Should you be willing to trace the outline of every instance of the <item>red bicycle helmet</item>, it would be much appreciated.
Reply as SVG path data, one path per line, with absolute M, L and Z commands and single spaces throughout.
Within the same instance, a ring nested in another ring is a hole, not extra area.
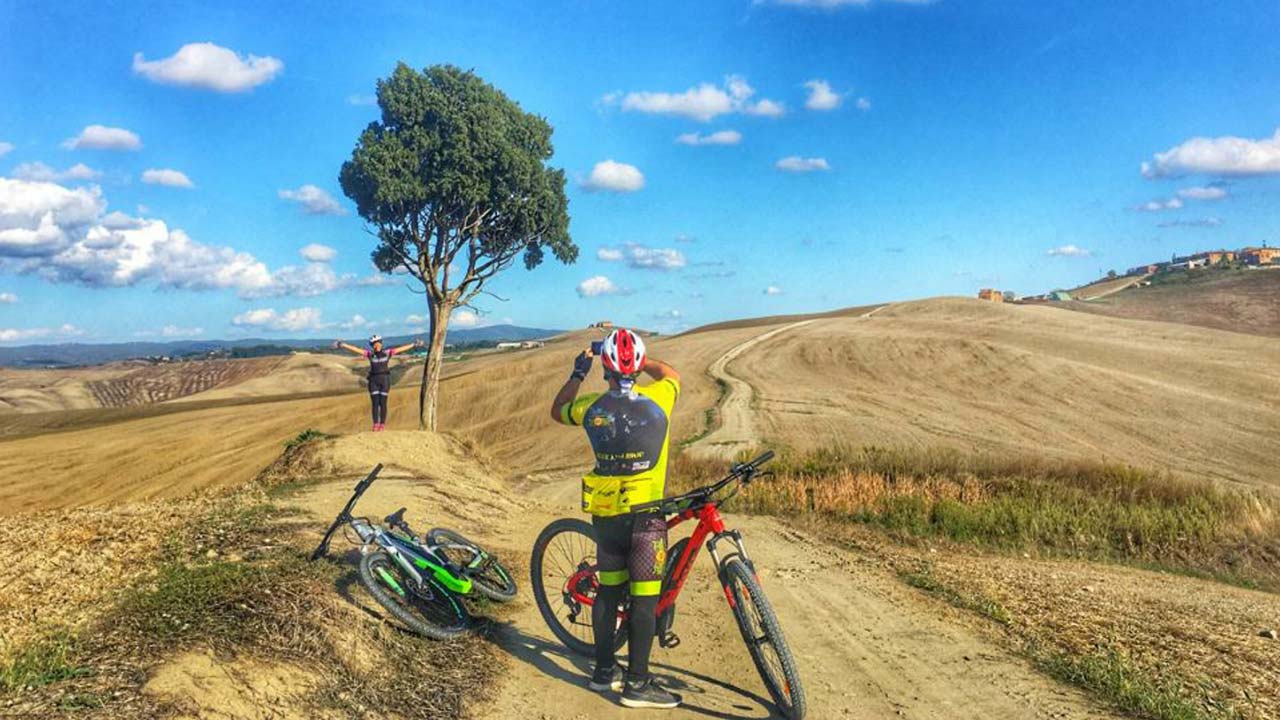
M 645 365 L 646 355 L 644 342 L 638 334 L 623 328 L 612 331 L 604 340 L 601 349 L 601 360 L 605 369 L 625 377 L 634 377 L 639 374 Z

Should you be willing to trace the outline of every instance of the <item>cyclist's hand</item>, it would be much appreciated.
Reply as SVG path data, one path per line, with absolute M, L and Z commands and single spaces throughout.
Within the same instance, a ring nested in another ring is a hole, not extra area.
M 332 346 L 335 349 L 340 349 L 341 347 L 341 342 L 340 340 L 337 340 L 333 341 Z
M 424 346 L 425 345 L 424 341 L 420 338 L 416 338 L 414 341 L 414 346 L 419 348 Z
M 574 362 L 574 368 L 570 377 L 580 381 L 585 379 L 586 375 L 590 372 L 593 364 L 593 357 L 584 350 L 576 358 Z

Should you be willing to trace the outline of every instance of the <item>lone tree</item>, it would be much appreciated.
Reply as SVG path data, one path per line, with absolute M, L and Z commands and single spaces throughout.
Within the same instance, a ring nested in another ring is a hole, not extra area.
M 400 62 L 390 77 L 377 82 L 377 98 L 382 117 L 363 130 L 349 159 L 341 168 L 340 184 L 378 240 L 371 259 L 384 274 L 402 270 L 422 285 L 430 321 L 430 341 L 419 398 L 420 429 L 437 429 L 438 389 L 450 313 L 458 307 L 469 306 L 489 280 L 521 258 L 529 270 L 540 264 L 548 250 L 561 262 L 573 263 L 579 250 L 570 238 L 564 171 L 546 166 L 553 153 L 550 125 L 541 117 L 524 112 L 517 103 L 473 73 L 448 65 L 431 66 L 420 73 Z

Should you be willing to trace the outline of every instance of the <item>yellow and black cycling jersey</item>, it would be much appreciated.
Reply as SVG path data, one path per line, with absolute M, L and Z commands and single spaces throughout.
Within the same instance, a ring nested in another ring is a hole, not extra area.
M 680 392 L 680 385 L 676 380 L 667 378 L 645 386 L 632 386 L 629 391 L 613 390 L 603 393 L 588 393 L 561 407 L 562 419 L 567 423 L 584 427 L 595 454 L 595 468 L 583 478 L 582 491 L 583 511 L 604 517 L 628 513 L 631 506 L 663 498 L 665 484 L 669 439 L 669 418 Z

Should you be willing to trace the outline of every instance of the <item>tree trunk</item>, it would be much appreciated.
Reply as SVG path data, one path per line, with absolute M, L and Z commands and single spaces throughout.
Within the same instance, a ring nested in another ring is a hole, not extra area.
M 445 303 L 432 303 L 429 309 L 430 319 L 430 337 L 427 355 L 423 370 L 423 380 L 420 387 L 419 404 L 419 412 L 420 430 L 436 431 L 439 384 L 445 350 L 445 342 L 450 314 L 452 306 Z

